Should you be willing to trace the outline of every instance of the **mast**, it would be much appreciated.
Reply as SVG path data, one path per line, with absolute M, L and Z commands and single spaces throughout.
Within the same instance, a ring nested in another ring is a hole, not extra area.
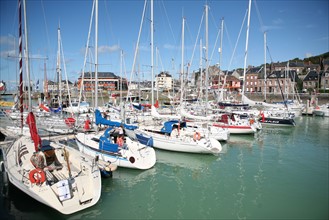
M 251 4 L 251 0 L 249 0 L 248 15 L 247 29 L 246 38 L 245 54 L 244 59 L 244 67 L 243 80 L 242 91 L 242 95 L 244 95 L 245 85 L 246 69 L 247 58 L 248 46 L 249 33 L 250 19 Z
M 182 44 L 181 49 L 182 47 L 181 52 L 181 71 L 180 69 L 181 75 L 181 91 L 180 102 L 182 105 L 183 101 L 183 87 L 184 89 L 183 83 L 184 79 L 183 81 L 184 69 L 184 63 L 183 65 L 184 61 L 184 30 L 185 18 L 183 18 L 182 21 Z
M 32 111 L 31 91 L 30 84 L 30 80 L 29 63 L 29 58 L 28 41 L 27 27 L 26 12 L 26 2 L 27 1 L 23 0 L 24 14 L 24 20 L 25 38 L 25 43 L 26 61 L 26 69 L 27 73 L 28 87 L 28 110 L 29 112 Z
M 48 85 L 47 74 L 46 65 L 46 61 L 44 61 L 44 99 L 43 101 L 45 102 L 48 96 Z
M 137 73 L 138 78 L 137 76 L 138 82 L 138 96 L 141 97 L 141 86 L 140 83 L 141 85 L 140 81 L 141 83 L 140 74 L 141 76 L 140 69 L 140 61 L 139 50 L 137 54 L 138 56 L 138 67 L 137 70 L 138 68 Z
M 121 105 L 122 97 L 122 81 L 123 77 L 122 79 L 123 75 L 123 50 L 121 50 L 120 57 L 120 64 L 121 62 L 120 69 L 120 83 L 119 87 L 120 91 L 120 103 Z
M 156 67 L 155 65 L 156 69 L 156 73 L 158 74 L 159 73 L 158 68 L 158 47 L 156 47 Z M 156 96 L 156 100 L 160 99 L 159 98 L 159 80 L 157 80 L 157 89 L 156 87 L 157 91 Z
M 60 107 L 62 104 L 62 96 L 61 85 L 62 81 L 61 68 L 60 46 L 60 27 L 58 27 L 58 43 L 57 60 L 57 67 L 56 69 L 57 73 L 58 85 L 57 83 L 58 93 L 59 94 L 58 101 Z
M 95 104 L 94 108 L 97 108 L 98 106 L 98 0 L 95 0 Z
M 205 45 L 206 49 L 206 55 L 205 53 L 206 64 L 206 69 L 205 88 L 206 92 L 205 95 L 206 100 L 205 103 L 206 101 L 206 106 L 205 106 L 207 109 L 208 101 L 208 82 L 209 72 L 208 74 L 209 68 L 208 51 L 208 45 L 209 47 L 208 42 L 208 5 L 205 6 L 206 14 L 205 12 L 206 16 L 206 47 Z M 207 116 L 207 111 L 205 111 L 205 112 Z
M 264 32 L 264 81 L 265 85 L 264 90 L 264 99 L 266 103 L 266 98 L 267 82 L 267 78 L 266 73 L 267 75 L 266 70 L 266 43 L 267 45 L 266 40 L 266 32 Z
M 152 92 L 152 98 L 151 103 L 153 107 L 154 104 L 154 84 L 153 86 L 154 80 L 154 53 L 153 36 L 154 38 L 153 34 L 153 30 L 154 26 L 153 21 L 153 0 L 151 0 L 151 23 L 150 21 L 151 29 L 151 70 L 152 82 L 151 80 L 152 84 L 151 86 Z
M 223 34 L 224 18 L 222 18 L 221 25 L 221 37 L 220 41 L 219 56 L 219 63 L 218 68 L 219 66 L 218 81 L 218 94 L 220 94 L 220 78 L 221 68 L 222 52 L 222 48 Z
M 203 73 L 202 68 L 203 65 L 202 60 L 202 39 L 200 39 L 200 44 L 199 48 L 200 52 L 199 69 L 200 73 L 200 80 L 199 89 L 200 93 L 199 94 L 199 98 L 201 98 L 202 100 L 203 94 L 203 79 L 202 75 L 203 75 L 202 71 Z
M 289 96 L 288 89 L 288 85 L 287 81 L 288 83 L 289 71 L 289 62 L 288 60 L 286 69 L 285 74 L 285 78 L 284 82 L 286 83 L 284 83 L 285 87 L 286 99 L 287 101 L 289 97 L 287 96 Z
M 20 105 L 21 121 L 21 134 L 23 131 L 23 73 L 22 54 L 22 27 L 21 22 L 22 24 L 21 11 L 21 1 L 19 0 L 18 3 L 18 7 L 19 13 L 18 11 L 19 17 L 19 95 Z

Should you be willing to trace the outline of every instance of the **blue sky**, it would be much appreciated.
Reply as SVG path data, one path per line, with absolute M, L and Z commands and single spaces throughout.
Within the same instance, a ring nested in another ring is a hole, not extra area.
M 208 21 L 208 45 L 208 56 L 211 66 L 219 62 L 219 52 L 220 40 L 219 35 L 221 19 L 224 18 L 223 44 L 221 65 L 223 69 L 243 68 L 246 42 L 246 33 L 247 21 L 245 17 L 248 6 L 248 0 L 212 0 L 207 1 L 195 0 L 154 0 L 154 47 L 159 49 L 157 54 L 154 48 L 155 75 L 163 70 L 168 71 L 177 79 L 181 64 L 181 52 L 182 18 L 185 17 L 184 67 L 191 63 L 190 72 L 199 69 L 200 52 L 199 45 L 202 38 L 202 45 L 206 44 L 205 16 L 201 24 L 204 13 L 205 4 L 209 6 Z M 267 31 L 267 43 L 270 53 L 267 52 L 267 62 L 284 61 L 298 57 L 302 59 L 307 57 L 321 54 L 329 51 L 328 24 L 329 0 L 285 0 L 281 1 L 267 0 L 252 1 L 248 49 L 247 65 L 257 66 L 264 63 L 264 31 Z M 62 64 L 63 77 L 65 77 L 65 70 L 69 80 L 74 81 L 79 77 L 83 68 L 83 64 L 93 1 L 89 0 L 26 0 L 29 49 L 31 80 L 44 79 L 44 57 L 47 57 L 46 68 L 48 79 L 55 80 L 56 70 L 57 36 L 57 29 L 60 24 L 63 50 L 65 59 L 65 68 Z M 121 0 L 109 1 L 99 0 L 99 20 L 98 43 L 99 71 L 110 71 L 129 79 L 133 67 L 134 49 L 136 45 L 143 11 L 144 1 L 140 0 Z M 9 82 L 18 80 L 18 60 L 13 57 L 18 55 L 18 3 L 14 0 L 0 0 L 1 11 L 0 40 L 0 79 Z M 151 76 L 150 27 L 150 2 L 148 1 L 140 39 L 140 50 L 135 69 L 141 73 L 139 77 L 142 80 L 150 80 Z M 93 62 L 95 35 L 93 28 L 91 34 L 91 54 L 87 64 L 86 71 L 90 70 L 89 62 Z M 120 54 L 121 50 L 124 55 L 122 60 Z M 132 78 L 137 80 L 136 73 Z M 197 38 L 199 28 L 201 32 Z

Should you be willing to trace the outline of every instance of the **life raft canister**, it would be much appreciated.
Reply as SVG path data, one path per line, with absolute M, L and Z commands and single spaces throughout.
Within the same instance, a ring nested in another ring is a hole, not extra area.
M 45 182 L 46 178 L 45 173 L 42 169 L 38 168 L 35 169 L 31 171 L 30 171 L 29 175 L 29 179 L 31 183 L 41 184 L 40 185 L 44 182 Z
M 90 120 L 86 119 L 88 120 L 85 120 L 84 129 L 86 130 L 90 130 Z

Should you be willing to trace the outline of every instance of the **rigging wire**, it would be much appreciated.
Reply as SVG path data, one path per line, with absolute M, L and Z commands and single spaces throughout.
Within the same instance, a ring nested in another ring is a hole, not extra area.
M 241 26 L 237 41 L 236 42 L 232 55 L 230 61 L 228 68 L 229 69 L 230 69 L 233 59 L 237 46 L 239 40 L 244 24 L 245 21 L 247 17 L 248 11 L 248 10 L 247 8 L 243 22 Z
M 261 26 L 262 32 L 265 32 L 266 31 L 264 26 L 263 23 L 262 18 L 260 14 L 260 12 L 258 8 L 258 6 L 256 0 L 254 0 L 254 3 L 256 10 L 259 22 Z
M 192 53 L 192 55 L 190 61 L 190 66 L 192 66 L 194 55 L 196 48 L 197 42 L 198 42 L 201 29 L 203 21 L 204 15 L 205 13 L 203 12 L 200 22 L 200 23 L 196 39 Z

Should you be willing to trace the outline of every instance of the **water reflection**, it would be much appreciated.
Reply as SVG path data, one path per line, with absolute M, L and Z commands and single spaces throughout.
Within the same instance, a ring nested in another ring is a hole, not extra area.
M 243 148 L 239 148 L 238 161 L 237 165 L 238 171 L 239 171 L 237 180 L 239 184 L 238 183 L 239 187 L 238 192 L 233 195 L 237 198 L 236 199 L 234 206 L 236 210 L 236 217 L 239 219 L 246 219 L 246 215 L 244 211 L 244 202 L 246 186 L 245 187 L 244 176 L 245 172 Z
M 103 188 L 102 193 L 105 192 L 109 192 L 113 190 L 112 186 L 113 187 L 115 187 L 115 184 L 110 184 L 119 181 L 122 186 L 129 187 L 129 188 L 134 186 L 141 182 L 148 181 L 152 176 L 156 175 L 157 170 L 154 166 L 153 168 L 146 170 L 139 170 L 124 168 L 119 168 L 113 173 L 113 177 L 111 178 L 114 180 L 109 179 L 109 183 L 103 184 Z
M 2 191 L 1 200 L 0 204 L 1 204 L 0 216 L 5 219 L 34 219 L 38 218 L 38 219 L 42 218 L 47 219 L 58 219 L 63 218 L 63 215 L 43 204 L 39 202 L 27 195 L 17 188 L 10 183 L 6 184 L 3 180 L 3 176 L 1 174 L 0 184 Z
M 174 171 L 176 167 L 176 173 L 178 168 L 184 168 L 189 169 L 193 171 L 199 171 L 208 168 L 210 164 L 220 158 L 218 156 L 210 155 L 205 155 L 186 153 L 180 153 L 162 150 L 158 150 L 156 151 L 157 159 L 157 163 L 160 163 L 168 165 L 174 168 Z M 195 177 L 198 176 L 196 175 L 198 174 L 194 173 Z
M 237 145 L 247 147 L 252 147 L 255 140 L 255 134 L 253 135 L 231 135 L 229 140 L 228 143 L 231 146 Z
M 261 208 L 262 202 L 263 187 L 262 187 L 265 180 L 265 176 L 264 174 L 265 172 L 263 168 L 264 160 L 263 156 L 264 154 L 264 150 L 263 145 L 260 145 L 259 152 L 259 162 L 257 172 L 254 176 L 255 185 L 256 189 L 255 187 L 256 192 L 255 195 L 254 203 L 256 207 Z M 261 143 L 263 143 L 263 141 L 258 141 Z

